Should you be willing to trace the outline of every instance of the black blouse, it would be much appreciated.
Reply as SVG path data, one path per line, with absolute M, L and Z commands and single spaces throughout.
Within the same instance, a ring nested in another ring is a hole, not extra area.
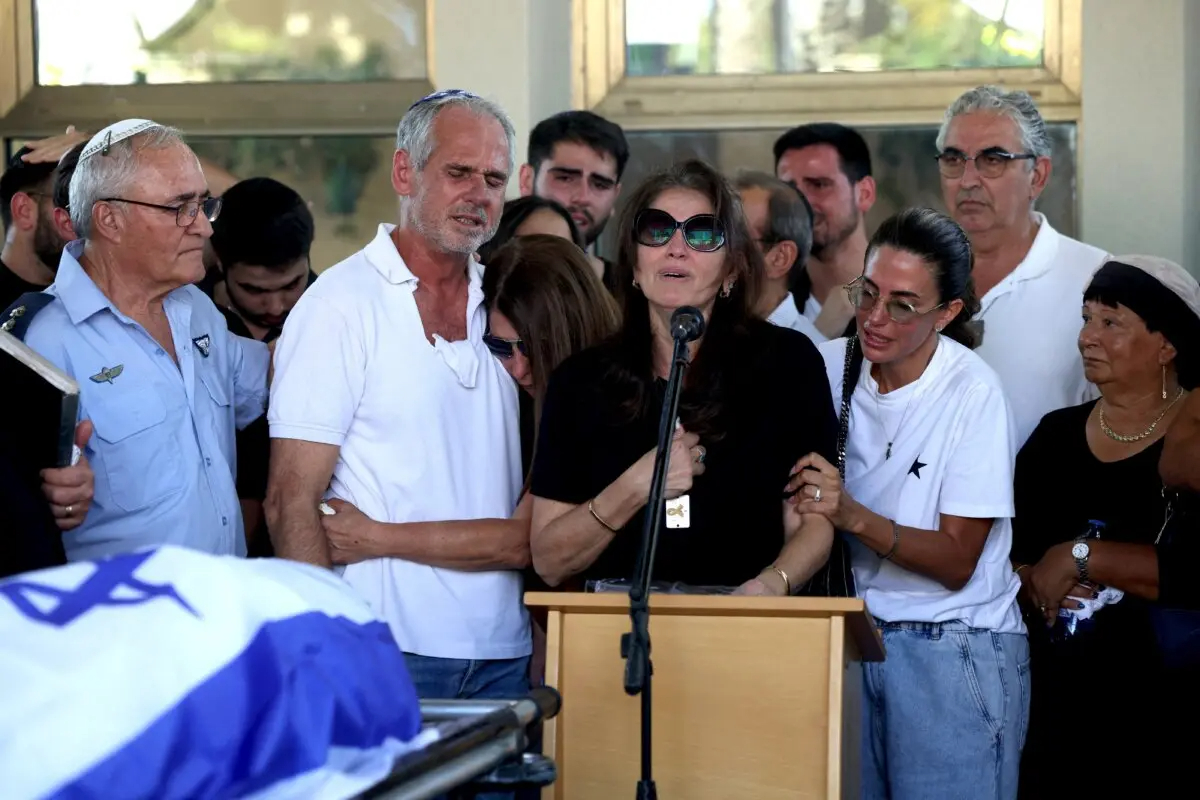
M 836 425 L 824 363 L 810 339 L 796 332 L 756 321 L 734 350 L 736 380 L 727 380 L 722 437 L 716 441 L 700 441 L 706 447 L 706 473 L 696 478 L 690 493 L 690 528 L 661 530 L 653 574 L 654 581 L 681 582 L 698 586 L 736 586 L 756 576 L 775 560 L 784 544 L 782 495 L 792 467 L 799 458 L 814 450 L 833 462 L 836 443 Z M 624 396 L 609 374 L 616 357 L 614 346 L 605 344 L 569 358 L 552 376 L 544 403 L 530 489 L 535 496 L 577 505 L 588 502 L 655 446 L 666 381 L 656 381 L 651 413 L 632 420 L 621 409 Z M 645 512 L 638 512 L 581 577 L 585 579 L 630 579 L 638 551 Z
M 1190 680 L 1163 664 L 1156 634 L 1153 603 L 1126 593 L 1119 602 L 1099 609 L 1087 628 L 1064 640 L 1052 640 L 1043 621 L 1028 613 L 1032 661 L 1032 695 L 1030 724 L 1022 766 L 1022 796 L 1063 796 L 1083 793 L 1110 796 L 1159 796 L 1146 781 L 1166 780 L 1167 771 L 1145 769 L 1150 760 L 1163 761 L 1175 741 L 1163 728 L 1176 710 L 1195 705 L 1197 696 Z M 1051 546 L 1076 539 L 1095 521 L 1103 524 L 1100 540 L 1153 544 L 1164 524 L 1166 504 L 1158 468 L 1162 441 L 1118 462 L 1102 462 L 1094 456 L 1086 440 L 1086 422 L 1095 402 L 1048 413 L 1019 453 L 1016 464 L 1012 555 L 1015 562 L 1036 564 Z M 1064 757 L 1064 748 L 1078 747 L 1086 756 L 1087 770 L 1075 770 Z

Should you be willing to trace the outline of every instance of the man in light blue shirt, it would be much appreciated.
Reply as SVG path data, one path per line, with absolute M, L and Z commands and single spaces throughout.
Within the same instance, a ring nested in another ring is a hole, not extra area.
M 235 480 L 235 431 L 264 413 L 271 353 L 265 344 L 229 334 L 223 315 L 193 283 L 204 277 L 203 248 L 221 203 L 210 195 L 198 161 L 176 131 L 145 120 L 127 120 L 100 131 L 85 147 L 70 186 L 71 219 L 79 238 L 64 252 L 54 284 L 46 291 L 52 298 L 28 324 L 24 342 L 74 377 L 80 387 L 82 417 L 91 420 L 95 429 L 86 451 L 95 472 L 95 496 L 83 524 L 63 537 L 69 560 L 86 560 L 158 544 L 176 544 L 216 554 L 245 555 L 246 547 Z

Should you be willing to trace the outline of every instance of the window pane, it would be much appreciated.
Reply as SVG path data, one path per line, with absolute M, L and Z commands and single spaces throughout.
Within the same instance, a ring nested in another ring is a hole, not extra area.
M 871 152 L 873 172 L 877 185 L 877 201 L 867 216 L 868 236 L 888 216 L 908 206 L 927 206 L 943 210 L 939 175 L 934 157 L 935 125 L 887 128 L 859 128 Z M 773 143 L 784 130 L 744 130 L 712 132 L 626 132 L 632 154 L 621 182 L 627 194 L 652 171 L 691 157 L 703 159 L 733 178 L 740 169 L 754 169 L 773 174 Z M 1072 237 L 1077 236 L 1078 224 L 1076 195 L 1077 141 L 1075 123 L 1049 123 L 1047 127 L 1052 141 L 1054 158 L 1052 177 L 1037 206 L 1057 231 Z M 607 255 L 616 254 L 615 225 L 610 225 L 603 236 L 602 251 Z
M 82 2 L 78 0 L 34 0 L 38 82 L 42 85 L 215 83 L 245 81 L 355 81 L 426 77 L 425 0 L 125 0 Z
M 1025 67 L 1042 65 L 1045 0 L 625 0 L 627 75 L 650 76 L 685 74 L 744 74 L 968 68 Z
M 313 269 L 319 272 L 361 249 L 373 238 L 380 222 L 394 222 L 398 212 L 397 198 L 391 184 L 391 169 L 394 138 L 330 136 L 326 137 L 188 138 L 188 143 L 199 156 L 241 178 L 264 176 L 273 178 L 293 188 L 312 205 L 316 233 L 311 256 Z

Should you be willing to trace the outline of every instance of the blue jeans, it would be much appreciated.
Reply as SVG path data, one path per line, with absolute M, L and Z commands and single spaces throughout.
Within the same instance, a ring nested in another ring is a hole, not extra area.
M 405 662 L 420 699 L 493 699 L 502 700 L 523 698 L 529 691 L 529 657 L 499 660 L 475 660 L 447 659 L 405 653 Z M 488 792 L 476 795 L 476 800 L 511 800 L 516 796 L 511 792 Z
M 499 660 L 470 660 L 438 658 L 405 653 L 405 662 L 420 699 L 520 699 L 529 692 L 529 657 Z
M 880 623 L 887 660 L 863 665 L 863 756 L 862 797 L 866 800 L 1010 800 L 1016 797 L 1021 752 L 1028 725 L 1030 691 L 1028 642 L 1024 634 L 1001 634 L 955 622 L 939 623 Z

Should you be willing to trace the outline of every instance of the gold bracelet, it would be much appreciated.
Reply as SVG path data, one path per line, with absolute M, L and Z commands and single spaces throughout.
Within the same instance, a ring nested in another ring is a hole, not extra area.
M 589 501 L 587 508 L 593 518 L 602 526 L 610 532 L 615 534 L 619 532 L 619 531 L 602 518 L 597 512 L 594 507 L 594 498 Z
M 1029 564 L 1019 564 L 1014 570 L 1014 574 L 1018 576 L 1022 570 L 1029 567 Z
M 791 596 L 791 587 L 790 580 L 786 572 L 777 566 L 772 564 L 769 568 L 780 576 L 784 582 L 785 586 L 785 596 Z

